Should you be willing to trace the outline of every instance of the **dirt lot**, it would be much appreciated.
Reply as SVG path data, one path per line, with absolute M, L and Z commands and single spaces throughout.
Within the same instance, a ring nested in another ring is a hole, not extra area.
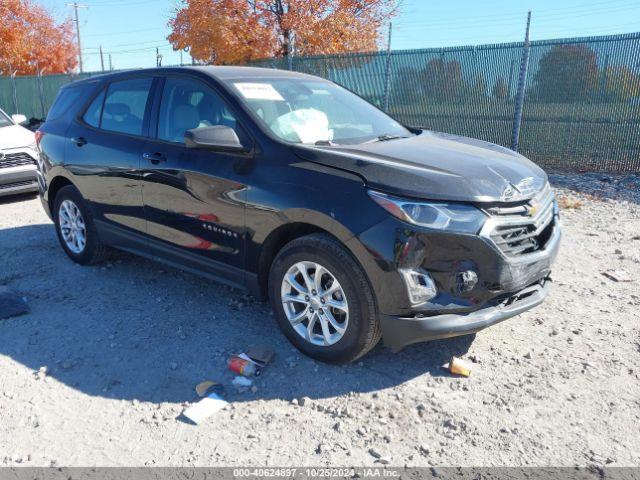
M 617 198 L 596 199 L 566 189 L 559 192 L 583 203 L 563 211 L 565 237 L 555 272 L 555 289 L 545 305 L 474 336 L 413 346 L 396 355 L 380 346 L 357 364 L 340 367 L 319 364 L 297 353 L 278 331 L 268 306 L 233 290 L 148 261 L 120 253 L 102 267 L 80 268 L 66 258 L 37 199 L 23 198 L 0 203 L 0 281 L 27 298 L 32 312 L 0 323 L 0 465 L 373 465 L 381 460 L 395 466 L 448 465 L 640 465 L 640 199 L 630 194 L 623 201 L 609 178 L 553 177 L 557 184 Z M 254 390 L 238 391 L 230 383 L 233 377 L 224 365 L 229 354 L 266 340 L 277 350 L 276 360 L 254 384 Z M 194 386 L 204 378 L 224 382 L 230 406 L 201 426 L 188 425 L 179 418 L 184 407 L 195 400 Z M 453 378 L 440 367 L 453 353 L 474 361 L 471 378 Z M 623 269 L 636 281 L 618 284 L 600 273 L 610 268 Z

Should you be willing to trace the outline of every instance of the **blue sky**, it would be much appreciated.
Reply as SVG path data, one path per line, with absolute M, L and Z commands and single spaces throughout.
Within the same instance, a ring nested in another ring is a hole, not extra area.
M 532 10 L 531 36 L 532 40 L 633 32 L 640 31 L 640 0 L 403 0 L 399 13 L 393 22 L 392 49 L 401 49 L 496 43 L 522 40 L 527 10 Z M 111 53 L 114 68 L 126 68 L 155 66 L 155 48 L 159 47 L 165 65 L 180 63 L 180 52 L 173 52 L 166 38 L 169 32 L 166 24 L 177 4 L 177 0 L 78 0 L 87 7 L 79 11 L 85 71 L 96 71 L 101 69 L 98 47 L 102 44 L 106 68 L 108 68 L 108 53 Z M 60 20 L 72 15 L 72 9 L 62 0 L 39 0 L 54 13 Z M 183 61 L 189 61 L 189 54 L 183 53 Z

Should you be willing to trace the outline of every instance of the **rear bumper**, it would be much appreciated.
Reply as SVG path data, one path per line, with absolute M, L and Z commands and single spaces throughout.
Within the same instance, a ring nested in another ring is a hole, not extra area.
M 38 191 L 37 174 L 37 168 L 35 164 L 33 165 L 27 165 L 5 168 L 0 168 L 0 197 L 10 195 L 29 192 L 34 192 Z
M 425 341 L 471 334 L 524 312 L 542 303 L 550 291 L 551 285 L 550 279 L 544 279 L 539 283 L 528 287 L 504 299 L 500 302 L 473 312 L 465 314 L 447 314 L 421 318 L 417 317 L 407 318 L 384 315 L 379 316 L 385 345 L 397 352 L 404 347 L 411 344 Z

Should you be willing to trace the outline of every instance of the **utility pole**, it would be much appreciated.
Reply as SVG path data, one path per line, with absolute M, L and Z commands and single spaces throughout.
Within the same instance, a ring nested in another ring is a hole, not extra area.
M 530 31 L 531 11 L 529 11 L 527 18 L 526 31 L 521 63 L 516 96 L 515 111 L 513 124 L 512 141 L 511 150 L 518 152 L 520 130 L 522 121 L 522 117 L 526 82 L 529 61 L 530 41 Z
M 82 48 L 81 45 L 80 28 L 78 12 L 78 8 L 89 8 L 85 5 L 81 5 L 76 2 L 72 3 L 68 3 L 65 5 L 74 7 L 75 17 L 76 30 L 78 50 L 79 68 L 81 74 L 83 71 Z
M 180 66 L 184 65 L 183 64 L 183 52 L 184 51 L 180 50 Z
M 287 53 L 288 69 L 293 71 L 293 60 L 295 53 L 295 31 L 288 31 L 287 43 L 288 47 Z
M 104 72 L 104 60 L 102 46 L 100 45 L 99 49 L 100 55 L 101 67 L 101 71 Z
M 41 69 L 37 65 L 37 73 L 38 85 L 39 95 L 41 110 L 41 118 L 46 118 L 45 102 L 44 98 L 43 81 L 43 74 L 47 67 Z
M 384 101 L 383 110 L 388 113 L 389 105 L 390 85 L 391 67 L 391 50 L 392 28 L 392 24 L 390 21 L 389 26 L 388 34 L 387 51 L 385 71 L 384 88 L 383 103 Z
M 13 70 L 11 63 L 9 65 L 9 71 L 11 79 L 12 86 L 13 98 L 14 109 L 13 113 L 16 114 L 18 113 L 18 103 L 17 90 L 15 78 L 17 73 L 17 70 Z
M 113 70 L 112 61 L 112 57 L 111 53 L 108 54 L 109 66 L 109 70 L 111 71 Z

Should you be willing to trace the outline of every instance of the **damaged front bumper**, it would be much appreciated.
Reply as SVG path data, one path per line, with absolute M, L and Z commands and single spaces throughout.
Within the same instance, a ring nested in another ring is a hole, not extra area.
M 388 220 L 359 235 L 360 240 L 375 258 L 374 287 L 378 298 L 379 316 L 384 344 L 396 351 L 413 343 L 474 333 L 537 306 L 549 294 L 551 268 L 559 249 L 561 233 L 558 215 L 554 214 L 544 236 L 544 245 L 536 252 L 515 256 L 507 254 L 488 236 L 460 234 L 409 227 L 395 220 Z M 428 274 L 438 292 L 432 298 L 419 304 L 412 303 L 402 272 L 409 270 Z M 460 280 L 472 277 L 476 280 L 467 290 Z
M 471 334 L 510 318 L 531 309 L 543 302 L 550 290 L 551 282 L 549 278 L 545 278 L 538 283 L 522 290 L 501 301 L 479 310 L 464 314 L 446 314 L 429 317 L 420 316 L 404 318 L 386 315 L 379 315 L 380 322 L 385 345 L 394 351 L 398 351 L 408 345 L 425 341 Z

